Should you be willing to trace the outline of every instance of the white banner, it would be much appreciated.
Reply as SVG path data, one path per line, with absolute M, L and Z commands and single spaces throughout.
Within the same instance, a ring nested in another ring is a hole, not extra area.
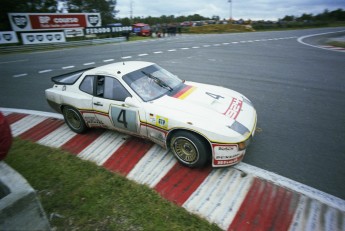
M 49 33 L 22 33 L 21 35 L 23 43 L 24 44 L 36 44 L 51 43 L 66 42 L 65 37 L 63 32 L 53 32 Z
M 0 44 L 14 43 L 18 43 L 18 39 L 16 33 L 13 31 L 0 31 Z
M 83 29 L 79 28 L 75 28 L 77 29 L 65 29 L 64 31 L 66 39 L 67 38 L 76 37 L 80 37 L 84 36 L 84 32 Z

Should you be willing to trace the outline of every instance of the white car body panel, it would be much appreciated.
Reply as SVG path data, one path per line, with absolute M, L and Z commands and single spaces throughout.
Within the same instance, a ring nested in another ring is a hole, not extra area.
M 174 130 L 187 130 L 199 134 L 207 140 L 212 150 L 212 166 L 217 167 L 230 166 L 241 161 L 245 153 L 245 149 L 239 149 L 239 143 L 248 142 L 254 134 L 256 126 L 256 112 L 251 102 L 241 94 L 232 90 L 217 86 L 185 81 L 183 89 L 172 95 L 165 95 L 157 99 L 145 103 L 125 82 L 121 77 L 133 71 L 153 64 L 150 62 L 134 62 L 115 63 L 85 71 L 79 79 L 73 85 L 56 84 L 51 88 L 46 90 L 46 98 L 53 108 L 60 112 L 61 106 L 67 105 L 78 109 L 88 127 L 101 127 L 118 130 L 122 132 L 147 138 L 166 148 L 169 136 Z M 85 76 L 98 75 L 114 77 L 121 83 L 132 96 L 131 102 L 111 100 L 93 96 L 80 90 L 79 87 Z

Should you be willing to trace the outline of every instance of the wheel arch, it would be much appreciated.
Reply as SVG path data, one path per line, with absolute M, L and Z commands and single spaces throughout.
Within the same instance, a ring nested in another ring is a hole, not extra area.
M 194 130 L 185 128 L 176 128 L 172 130 L 168 133 L 166 140 L 166 145 L 169 149 L 170 145 L 170 143 L 173 136 L 176 132 L 181 131 L 188 132 L 192 133 L 197 136 L 206 144 L 209 149 L 208 151 L 212 154 L 212 146 L 209 140 L 202 134 Z

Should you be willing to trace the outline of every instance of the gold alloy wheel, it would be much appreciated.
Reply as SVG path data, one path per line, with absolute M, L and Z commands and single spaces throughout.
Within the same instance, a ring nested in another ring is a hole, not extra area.
M 184 137 L 177 137 L 174 142 L 174 150 L 179 159 L 184 162 L 190 164 L 192 164 L 198 160 L 198 155 L 199 157 L 198 150 L 192 141 Z
M 72 126 L 75 130 L 76 128 L 76 130 L 81 128 L 82 124 L 81 118 L 79 116 L 73 109 L 67 109 L 65 115 L 67 120 L 71 127 Z

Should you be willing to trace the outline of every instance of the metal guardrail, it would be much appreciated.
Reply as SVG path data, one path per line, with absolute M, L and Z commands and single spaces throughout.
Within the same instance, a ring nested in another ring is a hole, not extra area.
M 69 42 L 59 43 L 54 43 L 38 44 L 28 45 L 12 46 L 0 47 L 0 54 L 4 54 L 20 52 L 35 51 L 53 49 L 67 48 L 69 47 L 86 46 L 100 44 L 110 43 L 121 42 L 125 41 L 127 39 L 124 37 L 118 37 L 114 38 L 98 39 L 86 40 Z

